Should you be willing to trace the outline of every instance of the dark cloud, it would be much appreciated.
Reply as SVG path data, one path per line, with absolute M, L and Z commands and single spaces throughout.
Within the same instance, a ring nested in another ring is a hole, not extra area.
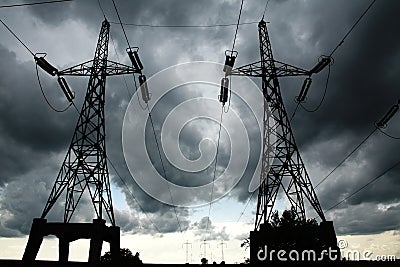
M 318 112 L 308 113 L 299 109 L 292 124 L 296 139 L 314 183 L 320 180 L 373 129 L 374 124 L 399 97 L 396 88 L 400 87 L 398 60 L 400 56 L 400 44 L 397 32 L 399 2 L 385 1 L 376 4 L 335 54 L 326 98 Z M 23 61 L 15 53 L 16 47 L 3 40 L 0 45 L 0 163 L 1 207 L 0 236 L 16 236 L 28 233 L 32 218 L 40 215 L 68 146 L 77 117 L 73 108 L 62 114 L 52 112 L 44 102 L 38 88 L 33 60 Z M 266 17 L 275 58 L 308 69 L 314 65 L 321 54 L 329 54 L 367 5 L 366 1 L 334 1 L 328 2 L 315 1 L 271 1 Z M 131 211 L 116 211 L 117 220 L 125 232 L 156 233 L 152 220 L 162 233 L 179 231 L 173 208 L 157 201 L 143 192 L 133 180 L 124 162 L 121 138 L 123 117 L 128 101 L 124 79 L 112 78 L 107 81 L 107 100 L 106 105 L 108 154 L 125 183 L 120 180 L 110 165 L 110 171 L 113 183 L 122 188 Z M 126 25 L 126 29 L 131 45 L 140 46 L 140 53 L 148 77 L 166 67 L 186 61 L 197 60 L 223 61 L 223 51 L 230 48 L 235 27 L 189 29 L 183 28 L 147 28 Z M 378 181 L 328 214 L 339 233 L 375 233 L 398 228 L 398 192 L 400 188 L 399 170 L 395 169 Z M 239 10 L 238 1 L 116 1 L 123 21 L 129 23 L 181 25 L 194 24 L 234 23 Z M 398 160 L 399 143 L 376 132 L 363 147 L 317 189 L 317 193 L 324 208 L 329 207 L 357 189 Z M 21 26 L 20 35 L 33 42 L 32 31 L 45 24 L 49 39 L 42 39 L 43 43 L 54 42 L 50 47 L 58 47 L 66 40 L 53 37 L 62 27 L 72 21 L 83 27 L 63 33 L 63 38 L 73 38 L 75 31 L 85 29 L 95 37 L 98 33 L 102 16 L 96 0 L 33 7 L 7 11 L 6 16 L 32 16 L 34 24 Z M 237 66 L 259 60 L 257 26 L 253 25 L 240 25 L 236 48 L 239 52 Z M 206 133 L 189 126 L 182 133 L 180 144 L 185 155 L 194 159 L 199 155 L 198 143 Z M 256 153 L 251 155 L 248 171 L 229 196 L 244 203 L 249 195 L 247 188 L 258 157 Z M 157 130 L 166 115 L 179 101 L 193 97 L 192 91 L 175 95 L 160 103 L 154 115 Z M 302 79 L 281 79 L 283 99 L 290 115 L 296 105 L 293 100 L 300 88 Z M 213 168 L 198 174 L 196 180 L 191 182 L 186 175 L 167 164 L 170 179 L 178 184 L 195 185 L 210 182 Z M 58 108 L 67 104 L 55 80 L 40 72 L 47 96 Z M 326 70 L 314 78 L 306 106 L 310 108 L 317 105 L 323 94 Z M 241 21 L 254 21 L 260 18 L 266 1 L 245 2 Z M 125 53 L 126 43 L 119 24 L 111 24 L 111 33 L 121 62 L 129 63 Z M 188 209 L 178 208 L 177 212 L 182 228 L 203 231 L 208 218 L 194 223 L 189 221 Z M 68 81 L 77 93 L 77 106 L 82 103 L 87 80 L 69 77 Z M 69 51 L 67 47 L 48 56 L 58 63 L 65 57 L 70 62 L 75 51 Z M 217 169 L 224 169 L 229 159 L 229 146 L 224 141 Z M 109 20 L 113 22 L 118 21 L 111 1 L 100 1 Z M 228 238 L 224 230 L 216 230 L 210 221 L 211 239 Z M 396 115 L 385 132 L 400 136 Z M 89 46 L 81 40 L 75 40 L 75 44 L 82 42 L 75 50 L 94 51 L 96 39 Z M 244 122 L 251 133 L 258 130 L 250 128 L 255 120 L 244 114 Z M 83 200 L 83 208 L 88 215 L 75 218 L 79 220 L 90 219 L 89 204 Z M 150 131 L 146 140 L 148 148 L 154 151 L 155 143 Z M 251 148 L 260 147 L 260 140 L 251 137 Z M 130 93 L 133 87 L 132 77 L 126 77 Z M 117 60 L 112 44 L 110 44 L 110 58 Z M 157 154 L 153 154 L 154 163 L 159 168 Z M 51 219 L 62 218 L 56 210 Z M 129 191 L 133 192 L 141 207 L 132 197 Z M 93 55 L 88 54 L 82 60 L 90 59 Z M 8 37 L 8 33 L 4 31 L 0 35 Z M 33 196 L 26 197 L 27 192 Z

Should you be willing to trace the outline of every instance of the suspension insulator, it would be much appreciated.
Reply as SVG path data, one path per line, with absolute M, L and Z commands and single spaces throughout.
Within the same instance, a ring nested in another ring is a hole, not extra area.
M 380 128 L 382 128 L 386 126 L 388 122 L 396 113 L 399 109 L 399 105 L 397 104 L 396 104 L 391 107 L 391 108 L 384 116 L 376 125 Z
M 133 50 L 130 48 L 127 49 L 127 52 L 132 64 L 133 65 L 135 69 L 140 70 L 144 69 L 143 68 L 143 66 L 139 57 L 138 52 L 138 48 L 136 47 L 132 47 L 135 49 Z
M 226 52 L 225 50 L 225 62 L 223 70 L 226 74 L 226 75 L 230 75 L 234 65 L 238 52 L 236 51 L 231 50 L 227 50 Z
M 304 102 L 307 95 L 307 94 L 312 82 L 312 79 L 309 77 L 305 79 L 302 86 L 299 96 L 297 96 L 297 101 L 301 103 L 302 102 Z
M 58 72 L 58 70 L 53 66 L 43 57 L 37 57 L 35 56 L 34 58 L 38 66 L 39 66 L 45 71 L 49 74 L 53 76 L 55 76 Z
M 332 60 L 331 57 L 327 57 L 325 56 L 321 58 L 320 58 L 319 62 L 317 64 L 310 72 L 315 74 L 318 73 L 331 63 Z
M 64 77 L 58 77 L 58 82 L 62 90 L 69 102 L 72 102 L 73 98 L 74 100 L 74 95 L 70 89 Z
M 222 78 L 221 83 L 220 91 L 220 95 L 218 97 L 219 100 L 224 106 L 228 99 L 228 97 L 229 79 L 225 77 L 226 78 Z
M 139 77 L 139 81 L 141 88 L 141 92 L 143 101 L 147 104 L 150 99 L 150 96 L 147 83 L 146 76 L 144 75 L 140 75 Z

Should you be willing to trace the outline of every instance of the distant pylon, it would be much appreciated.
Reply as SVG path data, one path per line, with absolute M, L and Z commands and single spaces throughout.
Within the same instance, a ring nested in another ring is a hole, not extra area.
M 217 244 L 217 248 L 220 244 L 221 246 L 221 260 L 224 261 L 224 244 L 226 248 L 227 246 L 227 245 L 222 239 L 221 242 Z
M 186 263 L 189 263 L 189 256 L 188 252 L 189 246 L 189 244 L 191 248 L 192 247 L 192 243 L 189 243 L 188 240 L 181 246 L 185 246 L 186 254 Z

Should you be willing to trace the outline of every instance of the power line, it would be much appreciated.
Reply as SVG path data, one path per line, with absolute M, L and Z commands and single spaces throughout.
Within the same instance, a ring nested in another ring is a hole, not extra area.
M 374 4 L 376 1 L 377 0 L 373 0 L 367 8 L 353 25 L 348 32 L 347 32 L 343 38 L 338 44 L 332 51 L 330 54 L 331 57 L 336 51 L 344 42 L 345 40 L 350 34 L 362 19 L 367 13 Z
M 72 101 L 69 105 L 62 109 L 59 109 L 53 106 L 48 99 L 43 89 L 40 79 L 38 69 L 38 65 L 37 63 L 35 64 L 36 68 L 36 72 L 38 84 L 42 94 L 46 102 L 51 109 L 56 112 L 60 113 L 64 112 L 69 109 L 69 108 L 72 104 Z
M 333 169 L 313 188 L 315 189 L 321 184 L 335 171 L 356 151 L 374 134 L 377 129 L 376 127 L 375 129 L 368 134 L 350 153 Z
M 266 3 L 263 14 L 262 19 L 264 19 L 267 8 L 270 1 L 271 0 L 267 0 Z
M 108 161 L 121 181 L 131 196 L 132 199 L 135 200 L 141 210 L 150 221 L 158 232 L 161 233 L 160 229 L 157 226 L 154 222 L 148 215 L 144 210 L 137 199 L 129 188 L 127 184 L 120 174 L 119 173 L 114 165 L 108 156 L 106 154 L 106 157 Z
M 325 210 L 324 212 L 326 212 L 333 209 L 352 197 L 357 194 L 364 189 L 382 177 L 387 173 L 399 165 L 400 165 L 400 161 L 399 161 L 393 165 L 377 176 L 361 187 L 345 198 L 340 201 L 336 204 Z
M 237 22 L 236 27 L 234 38 L 233 40 L 232 51 L 234 51 L 234 49 L 236 41 L 239 25 L 242 11 L 243 5 L 244 0 L 242 0 L 241 3 L 239 14 Z
M 12 29 L 8 27 L 3 20 L 0 19 L 0 21 L 11 34 L 26 48 L 32 56 L 36 56 L 34 54 L 24 42 L 11 30 Z
M 399 140 L 400 138 L 400 137 L 396 137 L 387 133 L 383 131 L 378 126 L 377 128 L 381 133 L 390 138 L 393 139 Z
M 214 187 L 216 174 L 217 168 L 217 162 L 219 150 L 220 140 L 222 124 L 222 120 L 224 111 L 223 106 L 222 108 L 220 118 L 218 135 L 216 153 L 215 160 L 213 177 L 212 184 L 212 188 L 211 193 L 209 206 L 208 217 L 206 225 L 206 236 L 208 232 L 209 220 L 210 220 L 211 208 L 213 199 Z
M 152 127 L 158 153 L 160 158 L 162 169 L 163 169 L 164 177 L 167 177 L 165 167 L 163 162 L 159 145 L 157 138 L 153 121 L 148 105 L 147 107 L 149 116 Z M 166 181 L 172 204 L 178 225 L 181 233 L 182 233 L 182 230 L 180 222 L 178 216 L 177 212 L 176 207 L 174 204 L 171 188 L 170 189 L 169 183 L 170 182 Z
M 147 24 L 127 23 L 122 23 L 123 25 L 128 26 L 142 27 L 161 28 L 207 28 L 226 27 L 237 26 L 237 23 L 219 24 L 199 25 L 163 25 Z M 238 24 L 240 25 L 249 25 L 256 24 L 259 22 L 253 21 L 251 22 L 244 22 Z M 118 22 L 109 22 L 112 24 L 121 24 Z
M 153 121 L 150 110 L 148 104 L 147 106 L 148 112 L 155 140 L 157 148 L 161 163 L 164 174 L 164 177 L 166 177 L 166 172 L 162 157 L 155 130 Z M 167 180 L 167 185 L 171 200 L 173 208 L 179 229 L 182 234 L 182 228 L 179 220 L 177 211 L 175 206 L 174 203 L 172 193 L 168 182 Z M 125 30 L 123 26 L 123 24 L 116 5 L 114 0 L 112 0 L 114 7 L 118 17 L 119 23 L 120 24 L 124 34 L 126 40 L 129 48 L 130 47 L 131 47 Z M 135 83 L 135 87 L 136 85 L 136 79 L 134 75 Z M 136 89 L 137 91 L 137 86 Z
M 116 48 L 114 40 L 110 32 L 110 36 L 111 38 L 112 44 L 114 48 L 115 54 L 116 52 L 117 61 L 120 62 L 120 61 L 117 49 Z M 131 96 L 132 96 L 128 86 L 127 81 L 125 75 L 122 75 L 122 76 L 124 80 L 126 90 L 128 94 L 129 98 L 131 98 Z
M 53 1 L 36 2 L 30 3 L 17 4 L 7 5 L 1 5 L 0 8 L 8 8 L 17 7 L 28 6 L 39 5 L 55 3 L 68 2 L 75 1 L 73 0 L 55 0 Z
M 114 7 L 118 17 L 119 22 L 123 31 L 126 41 L 127 41 L 128 47 L 130 47 L 129 41 L 126 33 L 121 19 L 116 5 L 114 0 L 112 0 Z
M 97 0 L 98 4 L 99 7 L 103 15 L 104 19 L 106 19 L 107 20 L 104 10 L 102 7 L 101 2 L 100 4 L 100 0 Z

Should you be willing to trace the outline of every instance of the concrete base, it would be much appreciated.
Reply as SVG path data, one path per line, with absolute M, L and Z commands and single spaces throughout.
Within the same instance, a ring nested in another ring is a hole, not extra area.
M 94 263 L 99 262 L 101 256 L 102 244 L 104 240 L 110 244 L 110 250 L 113 258 L 118 258 L 120 249 L 120 228 L 116 226 L 106 226 L 105 220 L 99 219 L 94 219 L 92 223 L 48 223 L 46 219 L 38 218 L 34 218 L 27 245 L 23 257 L 22 261 L 34 261 L 36 258 L 44 237 L 50 235 L 55 235 L 59 240 L 59 262 L 68 262 L 69 252 L 69 243 L 79 239 L 90 239 L 89 262 Z

